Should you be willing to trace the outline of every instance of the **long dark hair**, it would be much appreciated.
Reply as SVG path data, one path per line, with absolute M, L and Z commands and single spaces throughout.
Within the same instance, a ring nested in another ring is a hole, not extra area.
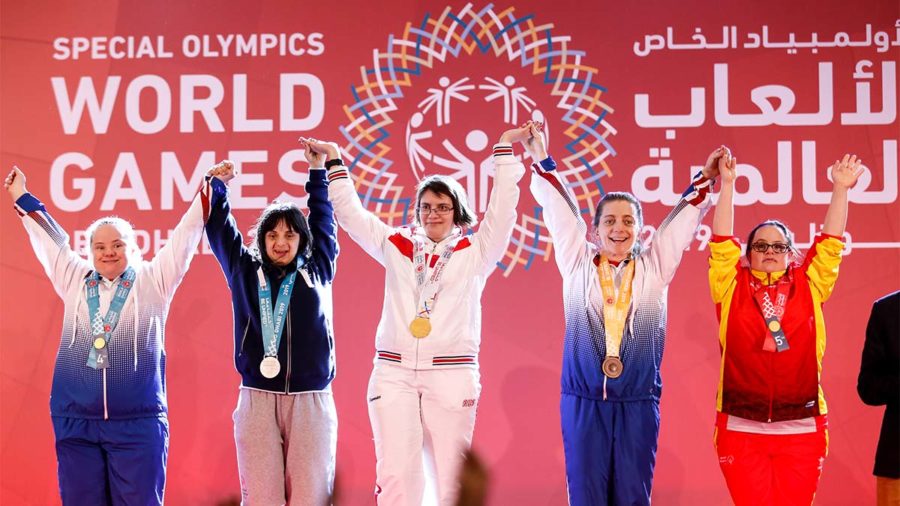
M 417 187 L 415 217 L 415 223 L 421 225 L 421 219 L 419 211 L 419 206 L 423 193 L 427 190 L 439 195 L 444 195 L 451 199 L 453 207 L 453 224 L 460 227 L 473 227 L 477 222 L 476 214 L 472 211 L 468 204 L 465 191 L 459 183 L 451 177 L 438 175 L 432 175 L 421 180 Z
M 282 221 L 294 232 L 300 235 L 300 242 L 296 256 L 292 262 L 302 259 L 301 264 L 305 264 L 312 256 L 313 241 L 308 222 L 306 217 L 295 203 L 289 202 L 282 202 L 274 201 L 264 209 L 250 234 L 254 240 L 249 247 L 251 254 L 265 265 L 271 266 L 272 262 L 266 253 L 265 237 L 268 232 L 273 230 Z

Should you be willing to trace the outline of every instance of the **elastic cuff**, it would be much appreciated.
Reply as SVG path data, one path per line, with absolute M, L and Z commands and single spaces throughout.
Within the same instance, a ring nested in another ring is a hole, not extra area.
M 44 205 L 35 197 L 31 194 L 26 192 L 15 201 L 15 206 L 25 213 L 37 211 L 44 211 L 45 209 Z
M 349 179 L 349 171 L 345 166 L 341 165 L 337 165 L 327 170 L 327 176 L 329 183 L 340 179 Z
M 493 157 L 503 156 L 507 156 L 505 155 L 512 156 L 513 154 L 512 144 L 498 144 L 493 145 Z
M 709 242 L 719 243 L 724 242 L 731 240 L 737 241 L 737 238 L 733 236 L 721 235 L 713 234 Z
M 542 170 L 546 172 L 550 172 L 556 170 L 557 166 L 556 162 L 552 157 L 548 155 L 546 159 L 540 161 L 539 164 Z

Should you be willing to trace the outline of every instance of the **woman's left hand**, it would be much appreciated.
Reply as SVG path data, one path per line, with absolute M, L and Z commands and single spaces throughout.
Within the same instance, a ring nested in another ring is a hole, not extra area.
M 841 160 L 837 160 L 831 168 L 831 176 L 835 187 L 852 188 L 858 180 L 864 169 L 861 166 L 861 160 L 857 159 L 856 155 L 845 154 Z

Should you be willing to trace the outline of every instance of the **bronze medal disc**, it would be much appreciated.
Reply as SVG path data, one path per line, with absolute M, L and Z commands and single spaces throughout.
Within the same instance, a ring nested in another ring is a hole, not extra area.
M 621 375 L 623 368 L 623 364 L 619 357 L 613 357 L 609 356 L 604 359 L 602 366 L 602 370 L 604 374 L 608 377 L 613 379 L 617 378 Z

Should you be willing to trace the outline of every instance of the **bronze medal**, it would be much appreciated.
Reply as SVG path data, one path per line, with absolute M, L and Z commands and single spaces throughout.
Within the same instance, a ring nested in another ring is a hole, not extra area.
M 602 366 L 602 370 L 604 374 L 608 377 L 613 379 L 617 378 L 621 375 L 623 368 L 623 364 L 619 357 L 607 356 L 603 361 Z

